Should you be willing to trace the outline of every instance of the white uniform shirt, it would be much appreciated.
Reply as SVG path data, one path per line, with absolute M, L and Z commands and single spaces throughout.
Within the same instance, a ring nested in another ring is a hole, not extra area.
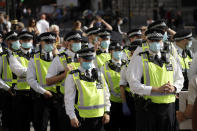
M 152 86 L 146 86 L 146 85 L 141 83 L 141 79 L 143 75 L 143 65 L 141 56 L 138 55 L 133 57 L 131 62 L 129 64 L 127 72 L 129 74 L 126 76 L 129 83 L 130 89 L 131 87 L 131 91 L 136 93 L 140 95 L 151 95 Z M 182 74 L 182 72 L 179 65 L 177 65 L 177 63 L 175 59 L 173 58 L 173 71 L 174 82 L 173 86 L 175 86 L 177 90 L 176 93 L 180 92 L 183 86 L 184 78 Z
M 76 118 L 76 115 L 74 109 L 76 108 L 74 108 L 76 93 L 76 86 L 74 81 L 73 76 L 72 74 L 69 74 L 66 79 L 65 82 L 65 97 L 64 95 L 65 106 L 66 112 L 70 119 Z M 104 99 L 105 101 L 105 111 L 110 111 L 110 106 L 111 106 L 109 98 L 110 98 L 110 94 L 108 88 L 107 86 L 107 90 L 105 93 Z M 82 72 L 86 72 L 84 71 L 86 70 L 81 67 L 79 67 L 79 70 Z M 107 85 L 106 80 L 105 82 L 106 87 Z
M 3 78 L 0 78 L 0 89 L 3 89 L 7 91 L 10 87 L 1 79 Z M 3 64 L 2 55 L 0 58 L 0 74 L 2 74 Z
M 29 63 L 27 71 L 27 81 L 28 83 L 31 87 L 32 88 L 37 92 L 41 94 L 45 94 L 44 93 L 46 90 L 38 83 L 36 73 L 36 69 L 35 65 L 34 58 L 31 58 L 29 62 Z M 46 55 L 45 56 L 46 58 Z
M 126 65 L 124 65 L 121 70 L 120 75 L 120 80 L 119 85 L 121 85 L 126 86 L 128 82 L 126 78 L 127 70 L 127 69 Z

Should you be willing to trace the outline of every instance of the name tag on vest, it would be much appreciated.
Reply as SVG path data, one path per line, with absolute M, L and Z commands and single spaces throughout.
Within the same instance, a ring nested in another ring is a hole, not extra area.
M 173 67 L 172 64 L 170 64 L 166 65 L 167 72 L 168 71 L 173 71 Z

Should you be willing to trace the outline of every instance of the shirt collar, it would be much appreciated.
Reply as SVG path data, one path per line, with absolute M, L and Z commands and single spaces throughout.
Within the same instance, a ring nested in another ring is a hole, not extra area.
M 121 60 L 117 61 L 115 61 L 112 57 L 112 63 L 116 65 L 117 66 L 122 64 Z
M 177 50 L 178 54 L 182 54 L 183 51 L 184 50 L 175 44 L 175 46 Z
M 108 48 L 105 49 L 101 48 L 99 49 L 103 52 L 109 53 L 108 52 Z
M 155 53 L 150 50 L 149 49 L 150 56 L 151 54 L 154 58 L 157 54 L 158 58 L 161 58 L 161 52 L 160 51 L 156 53 Z
M 24 50 L 26 49 L 21 48 L 21 51 L 25 54 L 29 53 L 27 52 L 31 53 L 31 48 L 28 50 Z

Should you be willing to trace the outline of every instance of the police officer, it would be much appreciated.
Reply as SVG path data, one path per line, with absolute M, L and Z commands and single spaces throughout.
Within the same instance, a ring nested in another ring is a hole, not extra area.
M 33 112 L 33 102 L 31 94 L 30 87 L 26 81 L 26 76 L 28 64 L 31 57 L 33 57 L 33 53 L 31 50 L 31 49 L 33 46 L 33 34 L 29 32 L 25 31 L 24 32 L 20 32 L 18 35 L 19 41 L 21 45 L 21 50 L 16 53 L 15 53 L 9 57 L 10 67 L 13 73 L 16 77 L 13 82 L 12 84 L 15 84 L 14 88 L 16 95 L 13 100 L 13 110 L 15 111 L 14 116 L 14 123 L 13 127 L 15 130 L 19 130 L 28 131 L 30 128 L 30 123 L 32 116 L 31 116 Z
M 98 42 L 99 44 L 98 39 L 98 35 L 97 37 L 98 32 L 100 29 L 101 28 L 93 27 L 91 29 L 90 27 L 87 31 L 86 29 L 87 38 L 88 36 L 89 46 L 88 44 L 89 48 L 96 47 L 95 51 L 96 49 L 97 51 Z
M 100 30 L 99 30 L 98 34 L 100 43 L 99 50 L 96 51 L 96 58 L 94 62 L 96 67 L 100 68 L 105 62 L 111 59 L 108 49 L 109 49 L 110 41 L 111 43 L 110 38 L 111 38 L 110 34 L 111 36 L 111 32 L 110 30 L 102 29 Z
M 64 72 L 67 65 L 68 64 L 72 65 L 73 69 L 76 67 L 76 69 L 79 65 L 77 58 L 77 56 L 76 52 L 80 50 L 81 48 L 81 42 L 82 38 L 80 33 L 76 31 L 72 31 L 67 34 L 64 39 L 68 46 L 68 49 L 61 53 L 59 54 L 61 55 L 56 56 L 52 62 L 48 71 L 46 78 L 47 85 L 57 84 L 58 82 L 62 82 L 63 84 L 62 80 L 64 80 L 66 76 L 63 74 L 61 73 Z
M 175 130 L 175 94 L 181 91 L 183 84 L 184 79 L 180 68 L 176 61 L 172 56 L 164 54 L 163 56 L 163 52 L 161 52 L 161 46 L 160 41 L 161 43 L 165 32 L 163 30 L 155 29 L 150 29 L 145 33 L 148 40 L 149 50 L 141 53 L 137 56 L 133 57 L 133 61 L 135 61 L 135 63 L 130 64 L 128 68 L 131 68 L 129 77 L 127 76 L 128 81 L 131 89 L 134 93 L 138 94 L 135 99 L 136 103 L 135 107 L 136 109 L 136 125 L 137 130 L 146 131 L 170 131 Z
M 108 61 L 104 63 L 105 64 L 101 67 L 101 71 L 104 75 L 108 85 L 110 91 L 111 97 L 110 95 L 111 107 L 110 111 L 111 113 L 111 119 L 109 124 L 107 125 L 106 126 L 106 130 L 109 131 L 114 131 L 125 130 L 124 127 L 125 127 L 124 124 L 125 122 L 123 117 L 122 108 L 122 101 L 120 97 L 120 90 L 119 86 L 120 76 L 120 72 L 123 65 L 127 63 L 124 61 L 122 61 L 122 51 L 123 47 L 120 44 L 120 43 L 114 41 L 110 44 L 109 49 L 111 57 L 111 60 Z
M 54 48 L 54 44 L 56 39 L 56 35 L 54 33 L 50 32 L 45 32 L 47 33 L 43 33 L 39 36 L 40 42 L 40 50 L 34 54 L 34 57 L 30 59 L 27 72 L 27 81 L 31 87 L 35 92 L 34 97 L 35 97 L 34 108 L 34 121 L 33 123 L 35 131 L 46 131 L 47 129 L 49 119 L 50 121 L 50 125 L 51 131 L 54 131 L 59 130 L 57 114 L 57 99 L 56 101 L 57 94 L 56 87 L 54 86 L 47 86 L 45 78 L 47 73 L 47 71 L 52 61 L 55 56 L 52 52 Z
M 129 86 L 128 82 L 126 78 L 127 71 L 128 65 L 130 61 L 129 59 L 125 65 L 123 65 L 123 66 L 120 73 L 120 80 L 119 84 L 120 86 L 120 90 L 122 102 L 122 109 L 124 117 L 128 122 L 129 120 L 129 124 L 125 124 L 126 130 L 133 130 L 135 131 L 136 129 L 135 112 L 135 106 L 133 94 L 130 89 Z M 128 48 L 130 52 L 130 56 L 131 58 L 133 54 L 137 47 L 142 45 L 141 40 L 138 39 L 138 40 L 133 41 L 129 47 L 130 48 Z
M 152 23 L 148 26 L 148 30 L 151 29 L 155 29 L 155 28 L 163 30 L 165 32 L 164 36 L 162 40 L 163 41 L 162 50 L 172 53 L 170 54 L 175 58 L 179 57 L 178 56 L 176 48 L 175 48 L 173 43 L 172 42 L 171 38 L 173 38 L 173 37 L 176 33 L 175 31 L 169 28 L 168 27 L 166 24 L 165 20 L 158 20 Z M 170 37 L 167 36 L 169 35 Z
M 188 80 L 187 73 L 191 64 L 193 56 L 193 54 L 191 50 L 192 42 L 192 32 L 188 30 L 180 30 L 182 31 L 178 31 L 174 36 L 174 40 L 175 40 L 176 47 L 178 54 L 178 60 L 181 67 L 184 78 L 184 88 L 182 89 L 187 90 L 188 88 Z
M 62 106 L 64 104 L 63 100 L 64 88 L 64 81 L 67 75 L 66 73 L 72 69 L 74 69 L 73 70 L 78 68 L 80 64 L 79 64 L 76 52 L 81 49 L 81 42 L 82 38 L 79 32 L 75 31 L 71 31 L 73 32 L 70 32 L 66 35 L 64 40 L 68 45 L 68 49 L 61 53 L 57 56 L 55 57 L 50 66 L 48 72 L 46 76 L 46 81 L 47 85 L 56 85 L 57 92 L 63 96 L 60 98 L 62 103 L 61 103 L 61 107 L 59 109 L 61 113 L 60 113 L 58 118 L 60 119 L 61 130 L 69 130 L 70 127 L 68 115 L 67 117 L 66 115 L 64 106 Z M 65 124 L 66 123 L 68 124 Z
M 14 82 L 15 77 L 16 79 L 16 75 L 13 74 L 10 68 L 9 58 L 12 54 L 20 49 L 20 44 L 18 40 L 17 33 L 16 33 L 12 31 L 5 34 L 4 39 L 5 42 L 8 48 L 9 49 L 4 50 L 1 54 L 0 61 L 0 68 L 1 78 L 0 82 L 1 84 L 1 88 L 2 88 L 9 92 L 10 94 L 8 94 L 7 92 L 3 92 L 1 96 L 2 98 L 2 126 L 7 129 L 12 130 L 13 126 L 13 120 L 12 122 L 13 113 L 12 106 L 13 102 L 12 101 L 13 99 L 11 95 L 9 95 L 12 94 L 13 95 L 12 91 L 15 85 Z
M 80 66 L 77 70 L 73 70 L 68 76 L 65 81 L 65 104 L 66 112 L 70 118 L 70 122 L 72 126 L 79 129 L 79 131 L 101 131 L 103 128 L 103 124 L 104 124 L 108 123 L 110 118 L 109 114 L 110 108 L 110 101 L 109 99 L 110 95 L 108 89 L 108 87 L 106 83 L 103 75 L 98 69 L 94 67 L 93 60 L 95 57 L 95 53 L 93 48 L 86 48 L 76 52 L 79 54 L 80 60 Z M 76 106 L 76 110 L 75 112 L 75 108 Z

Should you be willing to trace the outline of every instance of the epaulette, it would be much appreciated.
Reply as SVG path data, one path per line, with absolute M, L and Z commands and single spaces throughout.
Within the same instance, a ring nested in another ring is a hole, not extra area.
M 125 60 L 121 60 L 122 64 L 121 66 L 125 65 L 129 62 Z
M 97 50 L 96 53 L 96 55 L 99 55 L 103 52 L 101 50 Z
M 71 63 L 72 62 L 72 58 L 69 56 L 64 52 L 61 53 L 57 55 L 60 57 L 65 56 L 67 63 Z
M 69 75 L 70 74 L 80 73 L 80 71 L 81 70 L 78 69 L 70 71 Z
M 137 55 L 142 56 L 140 55 L 145 54 L 149 55 L 149 52 L 147 51 L 143 51 L 145 52 L 141 52 Z
M 69 56 L 64 52 L 60 52 L 62 53 L 58 54 L 58 56 L 65 56 L 63 55 Z
M 33 54 L 37 54 L 41 52 L 40 51 L 37 51 Z

